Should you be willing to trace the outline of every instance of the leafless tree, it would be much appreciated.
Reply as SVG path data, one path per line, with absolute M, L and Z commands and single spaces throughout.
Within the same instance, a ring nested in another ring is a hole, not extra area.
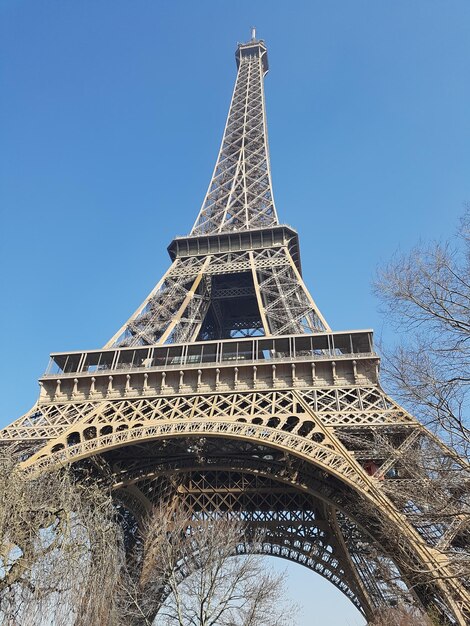
M 274 574 L 267 568 L 265 559 L 250 552 L 246 554 L 236 554 L 247 540 L 247 528 L 240 522 L 222 517 L 196 520 L 180 509 L 160 507 L 154 510 L 145 527 L 142 559 L 138 578 L 131 574 L 127 579 L 127 602 L 126 611 L 134 624 L 166 626 L 285 626 L 292 623 L 295 608 L 286 603 L 283 576 Z M 251 548 L 261 548 L 262 535 L 256 534 L 249 538 Z
M 401 334 L 404 342 L 384 354 L 384 369 L 386 382 L 407 408 L 429 426 L 435 429 L 462 453 L 468 454 L 470 447 L 470 434 L 468 416 L 468 397 L 470 378 L 470 209 L 461 220 L 457 235 L 452 242 L 419 245 L 407 254 L 398 255 L 387 265 L 379 271 L 375 284 L 375 291 L 381 300 L 386 318 Z
M 72 624 L 113 624 L 114 604 L 113 600 L 119 572 L 119 533 L 116 525 L 110 496 L 92 484 L 82 485 L 74 480 L 70 470 L 58 471 L 31 477 L 18 468 L 18 456 L 12 448 L 1 448 L 0 454 L 0 623 L 10 626 L 24 625 L 41 626 L 48 621 L 56 626 L 68 626 Z

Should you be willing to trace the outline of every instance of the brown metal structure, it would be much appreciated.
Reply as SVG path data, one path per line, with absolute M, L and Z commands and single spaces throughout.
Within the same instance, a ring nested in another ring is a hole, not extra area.
M 0 432 L 0 442 L 17 442 L 24 447 L 24 469 L 38 472 L 67 462 L 90 469 L 112 484 L 117 497 L 139 522 L 161 498 L 178 497 L 195 517 L 228 515 L 264 530 L 263 552 L 298 562 L 329 580 L 341 590 L 366 617 L 406 593 L 439 614 L 443 623 L 466 624 L 470 614 L 469 582 L 458 578 L 458 566 L 468 538 L 468 465 L 383 392 L 379 382 L 379 362 L 369 330 L 332 332 L 302 280 L 298 236 L 291 227 L 279 224 L 273 198 L 267 138 L 263 81 L 269 67 L 265 42 L 254 38 L 236 49 L 238 73 L 219 155 L 203 205 L 189 237 L 176 238 L 168 248 L 172 264 L 150 295 L 102 350 L 53 354 L 46 374 L 41 379 L 39 401 L 28 413 Z M 249 540 L 239 549 L 250 550 Z

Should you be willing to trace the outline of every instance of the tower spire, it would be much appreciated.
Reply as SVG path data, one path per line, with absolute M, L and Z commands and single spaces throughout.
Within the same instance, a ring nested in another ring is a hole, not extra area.
M 236 55 L 238 73 L 220 150 L 211 180 L 199 214 L 191 232 L 192 235 L 197 235 L 273 226 L 278 222 L 273 196 L 271 178 L 265 109 L 264 78 L 268 70 L 267 50 L 263 40 L 256 40 L 256 30 L 253 26 L 251 41 L 238 45 Z

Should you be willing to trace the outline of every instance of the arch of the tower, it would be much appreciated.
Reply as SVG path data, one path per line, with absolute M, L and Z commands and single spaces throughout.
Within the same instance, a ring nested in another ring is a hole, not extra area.
M 137 521 L 144 520 L 147 514 L 151 514 L 150 505 L 170 501 L 174 507 L 176 497 L 181 507 L 188 512 L 193 526 L 211 519 L 215 522 L 220 519 L 242 522 L 246 530 L 237 550 L 237 554 L 254 553 L 284 559 L 301 565 L 325 578 L 334 585 L 364 614 L 369 615 L 372 604 L 354 577 L 344 551 L 332 529 L 329 519 L 329 508 L 323 502 L 267 476 L 246 468 L 235 470 L 218 466 L 207 471 L 196 467 L 177 471 L 161 472 L 131 483 L 115 491 L 117 500 L 132 512 Z
M 301 392 L 277 391 L 273 394 L 258 391 L 250 394 L 224 394 L 133 399 L 106 400 L 94 406 L 92 411 L 82 413 L 79 422 L 72 415 L 69 428 L 41 448 L 24 463 L 24 467 L 40 471 L 52 466 L 72 462 L 78 467 L 92 457 L 106 459 L 112 469 L 116 487 L 134 482 L 134 490 L 145 509 L 145 495 L 140 487 L 143 476 L 142 459 L 147 457 L 151 472 L 167 466 L 173 457 L 167 453 L 168 442 L 182 442 L 189 447 L 173 470 L 178 473 L 187 467 L 205 467 L 205 471 L 213 469 L 214 463 L 203 464 L 207 456 L 200 448 L 205 441 L 216 441 L 223 452 L 230 441 L 238 451 L 239 467 L 230 456 L 220 467 L 224 470 L 259 473 L 264 462 L 267 478 L 283 483 L 289 476 L 295 491 L 309 490 L 310 495 L 329 505 L 328 529 L 334 519 L 339 528 L 335 535 L 337 556 L 343 543 L 344 551 L 340 565 L 343 569 L 338 586 L 347 583 L 346 593 L 366 611 L 371 604 L 383 603 L 383 597 L 398 595 L 382 591 L 383 585 L 376 582 L 378 568 L 385 564 L 389 576 L 406 581 L 425 605 L 439 600 L 440 595 L 451 596 L 446 590 L 439 590 L 439 585 L 447 585 L 443 577 L 433 580 L 433 554 L 417 531 L 386 496 L 380 482 L 369 475 L 364 466 L 343 445 L 333 429 L 326 427 L 309 405 L 310 399 Z M 285 548 L 287 540 L 296 548 L 289 552 L 294 561 L 306 556 L 299 548 L 307 531 L 302 527 L 299 537 L 289 534 L 276 544 L 274 534 L 270 544 Z M 389 554 L 394 553 L 393 536 L 401 538 L 407 556 L 400 564 L 400 576 L 396 570 L 390 574 Z M 387 420 L 387 430 L 394 431 L 393 415 L 385 418 L 375 408 L 367 420 Z M 140 446 L 163 446 L 160 452 L 153 450 L 144 457 Z M 380 402 L 380 393 L 366 390 L 373 401 Z M 358 425 L 341 431 L 342 437 L 352 429 L 358 433 Z M 63 406 L 67 417 L 74 405 L 67 404 Z M 326 542 L 318 556 L 327 558 Z M 375 555 L 365 554 L 373 542 Z M 135 480 L 130 478 L 133 471 L 137 473 Z M 365 539 L 360 539 L 361 532 L 366 534 Z M 415 574 L 425 572 L 419 579 Z M 128 464 L 122 467 L 121 458 Z
M 325 472 L 286 453 L 251 443 L 208 437 L 202 442 L 189 439 L 175 439 L 138 445 L 138 450 L 132 447 L 112 451 L 103 457 L 119 479 L 116 485 L 117 497 L 141 520 L 152 510 L 154 504 L 176 496 L 191 514 L 193 519 L 222 516 L 244 521 L 250 529 L 260 529 L 265 538 L 260 553 L 293 561 L 324 577 L 346 595 L 360 611 L 369 616 L 374 609 L 396 600 L 398 588 L 386 576 L 398 573 L 392 561 L 381 546 L 351 517 L 351 491 Z M 248 551 L 253 548 L 248 544 L 243 547 Z M 403 586 L 399 593 L 407 595 Z
M 252 446 L 253 457 L 251 463 L 247 461 L 248 445 L 241 452 L 232 441 L 208 440 L 204 442 L 204 465 L 198 455 L 188 454 L 188 442 L 180 439 L 139 446 L 138 454 L 140 461 L 136 462 L 135 449 L 124 450 L 124 457 L 115 452 L 102 458 L 117 471 L 121 479 L 115 490 L 116 501 L 132 515 L 137 527 L 152 511 L 152 507 L 168 502 L 171 509 L 175 507 L 175 498 L 180 503 L 178 508 L 186 510 L 192 526 L 222 519 L 243 523 L 245 530 L 234 555 L 255 554 L 283 559 L 300 565 L 326 579 L 347 597 L 364 616 L 370 617 L 375 609 L 393 599 L 394 591 L 383 581 L 364 576 L 365 581 L 355 572 L 350 557 L 344 548 L 342 532 L 349 523 L 347 517 L 338 513 L 334 507 L 304 488 L 294 485 L 292 479 L 274 477 L 272 464 L 287 458 L 281 454 L 275 462 L 276 453 L 272 450 Z M 168 455 L 170 460 L 157 466 L 151 460 L 155 453 Z M 369 543 L 371 539 L 354 527 L 356 536 Z M 225 449 L 225 460 L 220 454 Z
M 365 614 L 395 598 L 406 577 L 406 572 L 399 574 L 389 555 L 390 551 L 373 509 L 381 504 L 368 499 L 368 478 L 351 469 L 333 446 L 303 437 L 255 423 L 239 422 L 192 422 L 188 420 L 149 427 L 138 424 L 133 428 L 97 429 L 90 425 L 71 431 L 52 447 L 49 455 L 36 460 L 36 468 L 56 462 L 72 461 L 78 468 L 86 466 L 89 458 L 98 454 L 112 474 L 116 491 L 139 519 L 150 511 L 155 502 L 166 497 L 173 490 L 194 515 L 221 512 L 237 516 L 252 526 L 261 528 L 266 537 L 263 552 L 302 564 L 332 582 Z M 425 605 L 429 601 L 430 588 L 415 586 L 415 591 Z M 394 576 L 401 580 L 395 585 Z
M 243 521 L 250 531 L 261 531 L 264 540 L 255 546 L 258 553 L 288 560 L 301 565 L 325 578 L 339 589 L 367 617 L 374 609 L 396 598 L 396 591 L 384 578 L 380 579 L 376 561 L 371 558 L 371 537 L 352 521 L 345 510 L 350 494 L 346 489 L 335 502 L 335 494 L 340 495 L 341 484 L 331 484 L 324 472 L 301 462 L 287 453 L 244 441 L 208 437 L 203 440 L 182 438 L 146 442 L 109 451 L 101 455 L 101 462 L 113 471 L 116 497 L 138 520 L 144 520 L 156 504 L 177 498 L 194 520 L 221 517 Z M 239 546 L 242 553 L 254 551 L 254 546 L 247 541 Z M 393 563 L 382 551 L 381 563 L 393 569 Z M 354 535 L 355 549 L 351 553 L 351 544 L 346 551 L 345 544 Z M 81 460 L 76 467 L 87 468 L 86 460 Z

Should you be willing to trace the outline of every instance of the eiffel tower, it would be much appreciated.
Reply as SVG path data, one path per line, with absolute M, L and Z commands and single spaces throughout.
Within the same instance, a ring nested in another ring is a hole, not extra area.
M 15 442 L 24 449 L 24 471 L 39 472 L 65 464 L 88 464 L 111 480 L 116 499 L 139 521 L 148 514 L 155 503 L 173 493 L 197 520 L 199 516 L 228 514 L 264 531 L 261 552 L 298 563 L 324 577 L 344 593 L 367 619 L 379 608 L 396 602 L 398 588 L 426 608 L 433 608 L 443 623 L 466 625 L 470 616 L 469 581 L 459 580 L 455 563 L 468 541 L 469 514 L 464 501 L 469 476 L 467 464 L 387 395 L 379 384 L 379 363 L 370 330 L 332 332 L 303 281 L 297 231 L 279 222 L 272 190 L 265 111 L 264 78 L 268 71 L 267 45 L 252 32 L 252 39 L 236 48 L 237 77 L 218 158 L 202 207 L 189 235 L 175 238 L 168 247 L 171 265 L 144 302 L 101 350 L 52 353 L 48 369 L 40 381 L 40 395 L 35 407 L 0 433 L 1 444 Z

